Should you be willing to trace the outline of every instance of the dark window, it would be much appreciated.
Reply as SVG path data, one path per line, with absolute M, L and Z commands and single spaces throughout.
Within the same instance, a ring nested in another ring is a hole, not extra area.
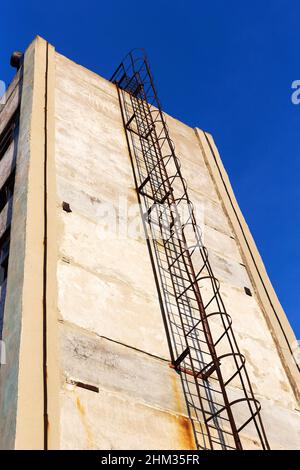
M 14 139 L 16 135 L 19 123 L 19 108 L 18 108 L 13 115 L 4 129 L 0 136 L 0 161 Z
M 9 199 L 12 197 L 13 193 L 15 177 L 15 170 L 14 170 L 7 179 L 0 190 L 0 213 L 4 207 Z
M 7 277 L 8 263 L 9 254 L 10 238 L 10 227 L 6 229 L 0 240 L 0 286 L 1 286 Z

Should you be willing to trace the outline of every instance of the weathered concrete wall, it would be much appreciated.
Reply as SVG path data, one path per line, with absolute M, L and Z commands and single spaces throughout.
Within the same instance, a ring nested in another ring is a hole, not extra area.
M 109 239 L 102 240 L 99 233 L 100 212 L 103 203 L 110 203 L 118 209 L 120 196 L 133 203 L 137 201 L 124 131 L 115 87 L 100 77 L 56 53 L 55 124 L 55 160 L 56 166 L 59 261 L 57 267 L 61 373 L 60 407 L 61 411 L 60 448 L 110 448 L 121 449 L 144 448 L 193 448 L 195 444 L 178 375 L 168 368 L 169 354 L 147 247 L 142 238 L 120 239 L 113 236 Z M 192 202 L 204 205 L 204 242 L 209 250 L 211 263 L 215 274 L 219 279 L 225 304 L 231 316 L 240 347 L 247 359 L 248 369 L 256 396 L 262 402 L 267 434 L 272 448 L 297 448 L 300 444 L 300 417 L 295 396 L 280 358 L 247 270 L 238 241 L 207 165 L 204 148 L 193 129 L 168 116 L 170 132 L 181 160 L 183 175 L 187 181 Z M 255 448 L 251 431 L 246 431 L 245 436 L 246 447 Z M 99 393 L 76 386 L 75 381 L 100 388 Z M 68 213 L 62 210 L 62 201 L 69 202 L 72 212 Z M 251 289 L 252 297 L 245 295 L 244 286 Z
M 116 90 L 110 83 L 57 54 L 56 59 L 56 172 L 58 204 L 58 215 L 60 222 L 58 278 L 58 305 L 60 318 L 61 356 L 63 361 L 61 403 L 61 448 L 150 448 L 194 448 L 194 442 L 179 379 L 168 366 L 168 349 L 146 243 L 138 239 L 102 239 L 99 235 L 99 206 L 105 202 L 112 203 L 117 209 L 121 195 L 131 202 L 137 202 L 132 173 Z M 68 384 L 71 380 L 99 386 L 99 394 Z M 62 200 L 68 202 L 73 212 L 65 213 L 61 207 Z

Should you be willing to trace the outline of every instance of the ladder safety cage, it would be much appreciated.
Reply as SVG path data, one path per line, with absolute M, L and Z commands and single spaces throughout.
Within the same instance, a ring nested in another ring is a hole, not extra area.
M 122 116 L 131 160 L 138 198 L 141 205 L 144 227 L 160 300 L 172 362 L 171 366 L 180 376 L 196 442 L 199 449 L 243 449 L 241 433 L 247 426 L 247 433 L 259 444 L 261 449 L 270 449 L 260 414 L 261 404 L 255 398 L 243 356 L 240 351 L 232 327 L 232 320 L 225 308 L 220 291 L 220 283 L 214 276 L 208 257 L 208 252 L 201 242 L 201 231 L 196 221 L 194 208 L 189 196 L 186 182 L 182 176 L 181 168 L 156 91 L 147 58 L 143 50 L 135 49 L 126 56 L 110 79 L 117 87 Z

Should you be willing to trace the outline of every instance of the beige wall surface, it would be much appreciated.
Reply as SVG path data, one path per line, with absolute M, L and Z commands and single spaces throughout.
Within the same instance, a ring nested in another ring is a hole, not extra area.
M 102 241 L 100 233 L 102 203 L 108 202 L 118 208 L 120 197 L 136 203 L 134 184 L 116 90 L 109 82 L 56 53 L 56 86 L 55 93 L 57 209 L 59 222 L 58 305 L 59 310 L 62 366 L 61 409 L 61 447 L 66 448 L 187 448 L 194 445 L 190 427 L 186 418 L 186 408 L 178 376 L 168 369 L 169 355 L 146 243 L 140 239 L 118 239 L 113 236 Z M 286 373 L 245 263 L 243 254 L 206 159 L 205 150 L 194 130 L 167 115 L 171 137 L 175 144 L 193 203 L 203 209 L 203 234 L 215 275 L 220 280 L 223 299 L 231 316 L 240 347 L 247 360 L 248 369 L 256 396 L 262 403 L 267 432 L 272 448 L 297 448 L 300 442 L 300 420 L 296 397 Z M 76 386 L 75 380 L 99 387 L 99 394 Z M 68 202 L 73 210 L 70 214 L 61 209 L 62 200 Z M 249 447 L 255 447 L 250 433 L 244 437 Z M 243 287 L 250 288 L 253 296 L 247 296 Z M 159 433 L 155 429 L 156 424 L 164 431 Z M 79 432 L 75 437 L 72 428 Z
M 143 239 L 112 236 L 102 241 L 99 231 L 103 203 L 111 203 L 117 209 L 121 199 L 127 200 L 128 204 L 137 202 L 132 173 L 116 90 L 112 84 L 56 53 L 56 88 L 55 93 L 57 209 L 59 224 L 58 303 L 59 311 L 62 367 L 61 410 L 61 448 L 133 449 L 138 448 L 182 449 L 194 447 L 194 441 L 179 378 L 168 366 L 169 354 L 146 243 Z M 74 380 L 99 387 L 98 393 L 75 386 Z M 68 213 L 62 210 L 62 201 L 69 202 L 72 212 Z

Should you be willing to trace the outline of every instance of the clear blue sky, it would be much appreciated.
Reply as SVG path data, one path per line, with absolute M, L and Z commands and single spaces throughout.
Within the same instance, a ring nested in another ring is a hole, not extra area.
M 39 34 L 55 45 L 57 50 L 68 57 L 108 78 L 127 51 L 134 47 L 144 47 L 148 53 L 159 94 L 165 111 L 192 126 L 199 126 L 213 134 L 232 182 L 237 198 L 259 248 L 274 286 L 298 338 L 300 338 L 300 290 L 299 286 L 300 268 L 300 213 L 299 209 L 300 193 L 299 177 L 300 171 L 299 149 L 300 139 L 300 106 L 291 105 L 291 82 L 300 78 L 300 0 L 219 0 L 209 1 L 197 0 L 149 1 L 79 0 L 23 1 L 16 0 L 11 4 L 5 1 L 1 6 L 0 31 L 0 79 L 9 81 L 13 73 L 8 64 L 12 50 L 24 50 L 35 35 Z

